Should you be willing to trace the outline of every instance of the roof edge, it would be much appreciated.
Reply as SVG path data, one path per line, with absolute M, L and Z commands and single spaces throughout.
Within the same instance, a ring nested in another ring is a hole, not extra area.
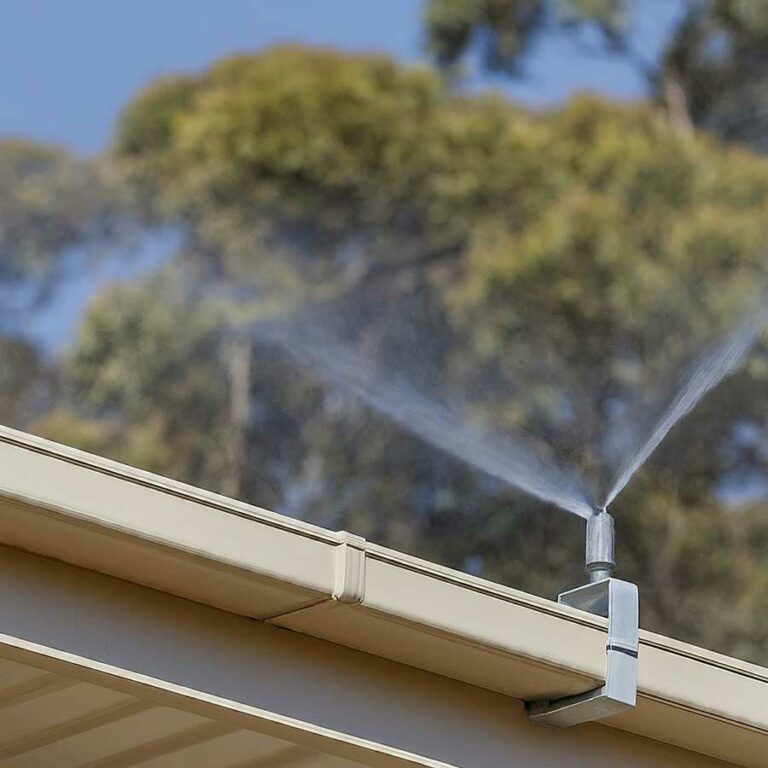
M 57 559 L 234 612 L 520 698 L 539 698 L 585 691 L 603 676 L 606 621 L 572 608 L 349 536 L 322 528 L 11 429 L 0 427 L 0 543 Z M 613 718 L 606 724 L 745 766 L 760 765 L 768 746 L 768 669 L 642 630 L 638 709 Z

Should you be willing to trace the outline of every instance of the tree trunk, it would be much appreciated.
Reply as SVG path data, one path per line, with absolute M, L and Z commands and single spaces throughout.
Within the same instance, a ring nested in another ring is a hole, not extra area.
M 229 471 L 225 482 L 226 494 L 235 498 L 244 498 L 246 490 L 248 432 L 251 408 L 251 396 L 250 391 L 252 363 L 252 346 L 249 338 L 236 338 L 231 344 L 228 355 L 229 397 Z
M 687 96 L 684 87 L 675 73 L 671 71 L 667 71 L 662 74 L 661 87 L 661 98 L 671 125 L 673 129 L 683 136 L 692 136 L 694 131 L 693 122 L 690 113 Z

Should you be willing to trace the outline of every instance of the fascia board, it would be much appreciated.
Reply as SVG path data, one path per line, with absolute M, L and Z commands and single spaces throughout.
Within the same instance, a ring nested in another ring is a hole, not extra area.
M 0 428 L 0 542 L 257 618 L 291 610 L 329 598 L 332 593 L 335 574 L 335 553 L 341 539 L 337 534 L 242 503 L 5 428 Z

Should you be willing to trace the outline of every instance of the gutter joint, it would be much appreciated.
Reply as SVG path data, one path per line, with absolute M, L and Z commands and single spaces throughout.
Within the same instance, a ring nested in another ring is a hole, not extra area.
M 365 585 L 366 565 L 365 561 L 366 543 L 365 538 L 343 531 L 338 532 L 339 543 L 336 548 L 335 557 L 333 600 L 349 605 L 358 605 L 363 603 L 365 594 Z

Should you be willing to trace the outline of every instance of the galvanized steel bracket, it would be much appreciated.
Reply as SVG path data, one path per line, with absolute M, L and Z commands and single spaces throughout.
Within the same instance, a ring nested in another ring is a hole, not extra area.
M 560 728 L 601 719 L 634 707 L 636 702 L 637 680 L 639 612 L 638 607 L 638 590 L 635 584 L 612 578 L 607 578 L 569 591 L 559 595 L 558 602 L 571 607 L 608 618 L 608 634 L 606 642 L 606 671 L 604 685 L 584 693 L 551 700 L 526 702 L 526 709 L 532 722 L 543 725 Z

